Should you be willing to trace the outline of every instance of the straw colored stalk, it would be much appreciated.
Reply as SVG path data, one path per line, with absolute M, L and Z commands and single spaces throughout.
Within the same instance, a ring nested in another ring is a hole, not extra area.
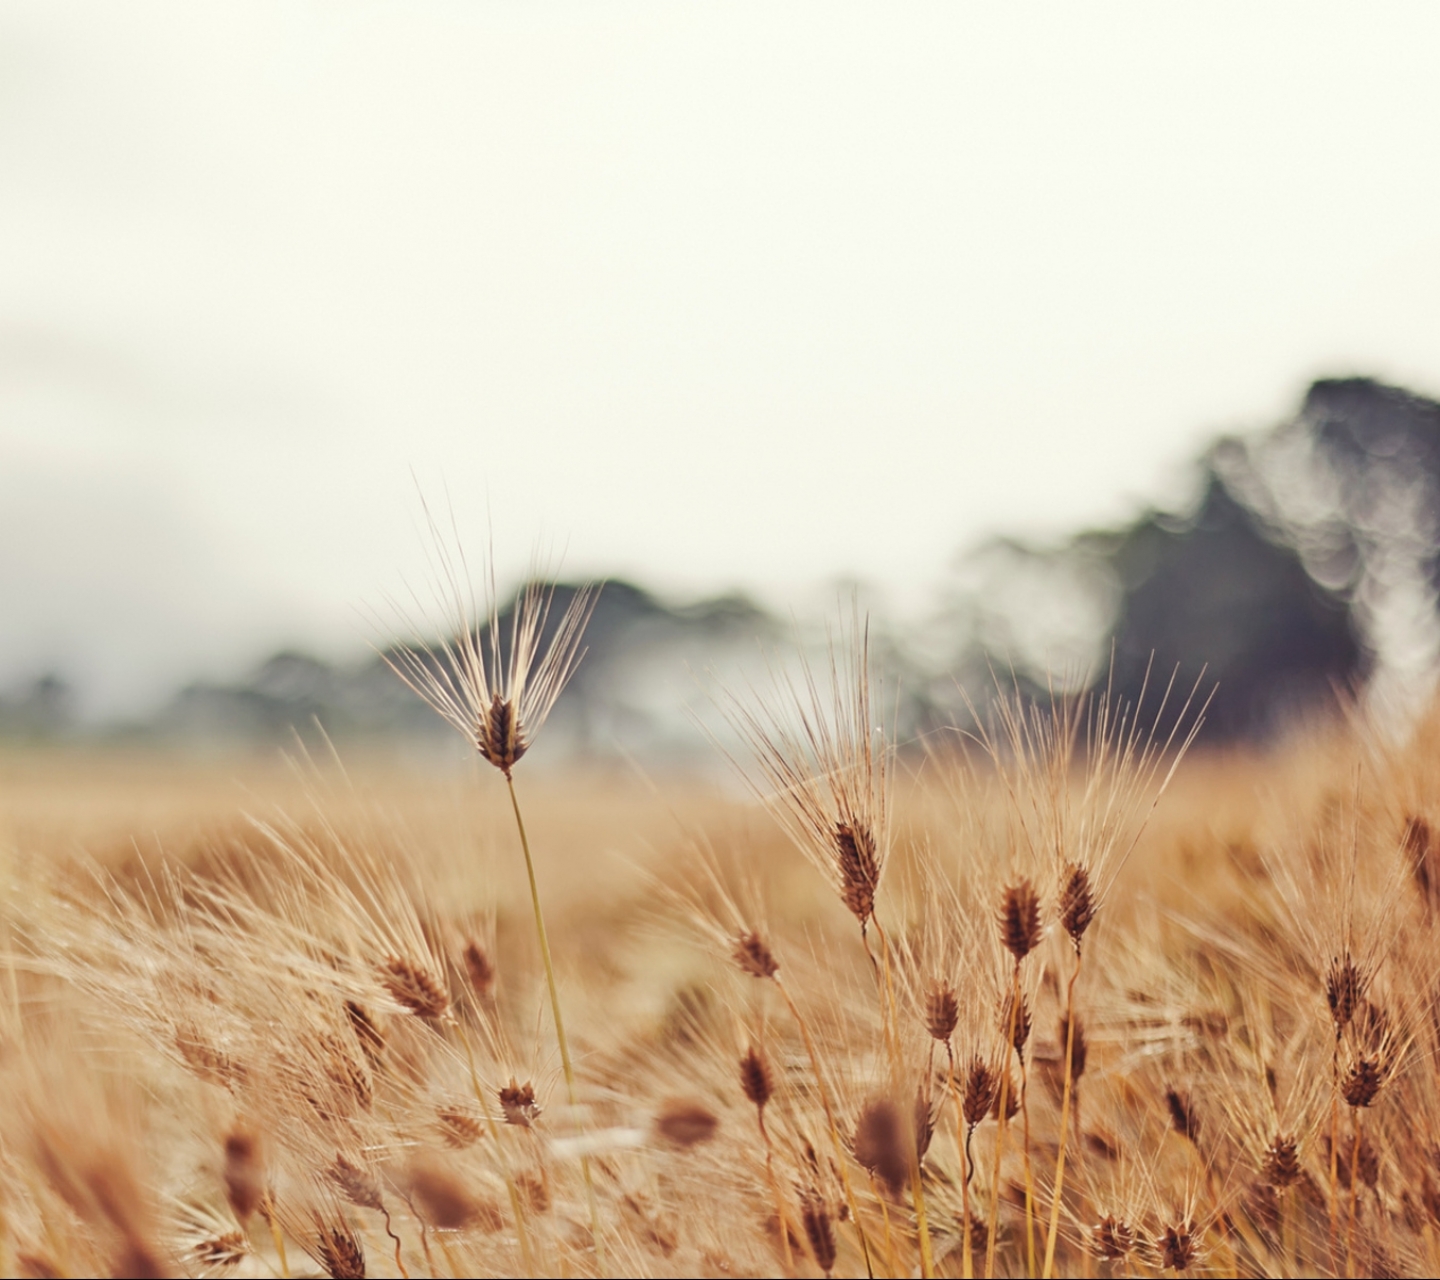
M 1053 1271 L 1065 1177 L 1070 1115 L 1075 1078 L 1077 1022 L 1074 1009 L 1075 989 L 1082 965 L 1082 940 L 1094 918 L 1097 908 L 1091 876 L 1082 863 L 1070 863 L 1066 869 L 1058 904 L 1058 913 L 1061 923 L 1072 943 L 1075 955 L 1074 965 L 1066 989 L 1066 1007 L 1063 1025 L 1063 1074 L 1061 1119 L 1051 1209 L 1042 1274 L 1043 1280 L 1050 1280 Z
M 528 751 L 584 654 L 580 644 L 597 597 L 590 585 L 578 588 L 547 637 L 555 588 L 532 580 L 521 590 L 513 605 L 508 630 L 502 626 L 491 559 L 485 608 L 486 622 L 482 628 L 462 554 L 456 564 L 432 518 L 431 533 L 439 558 L 439 596 L 455 632 L 449 643 L 403 645 L 382 655 L 394 672 L 504 776 L 525 863 L 534 917 L 570 1105 L 578 1110 L 577 1090 L 531 849 L 514 783 L 513 768 Z M 587 1157 L 581 1157 L 596 1250 L 602 1249 L 595 1195 Z

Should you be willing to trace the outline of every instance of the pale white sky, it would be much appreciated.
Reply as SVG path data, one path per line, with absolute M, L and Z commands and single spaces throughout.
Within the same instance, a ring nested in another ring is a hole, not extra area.
M 747 586 L 782 604 L 835 575 L 861 575 L 916 608 L 958 548 L 991 532 L 1055 533 L 1182 492 L 1184 463 L 1214 429 L 1265 424 L 1289 410 L 1312 375 L 1360 370 L 1440 391 L 1440 6 L 999 6 L 378 4 L 78 5 L 0 3 L 0 685 L 59 662 L 105 707 L 131 706 L 196 673 L 227 674 L 285 640 L 342 654 L 364 643 L 363 611 L 424 570 L 412 469 L 429 495 L 448 493 L 476 543 L 492 514 L 502 567 L 518 572 L 536 542 L 559 549 L 574 572 L 625 572 L 677 592 Z

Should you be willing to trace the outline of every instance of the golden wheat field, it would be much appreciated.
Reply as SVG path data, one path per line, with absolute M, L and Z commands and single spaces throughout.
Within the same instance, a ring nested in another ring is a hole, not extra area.
M 504 670 L 477 644 L 435 663 L 428 649 L 401 654 L 396 668 L 472 740 L 471 764 L 448 767 L 358 751 L 291 759 L 41 749 L 0 755 L 0 866 L 4 873 L 0 1039 L 0 1270 L 18 1276 L 813 1276 L 1426 1275 L 1440 1267 L 1440 1027 L 1433 915 L 1440 900 L 1440 709 L 1398 741 L 1353 718 L 1260 752 L 1184 750 L 1202 704 L 1174 690 L 1137 710 L 1100 697 L 994 702 L 971 729 L 898 746 L 887 741 L 862 642 L 842 648 L 828 669 L 729 704 L 735 784 L 649 780 L 640 769 L 555 770 L 528 752 L 575 650 L 564 631 L 543 654 L 521 634 Z

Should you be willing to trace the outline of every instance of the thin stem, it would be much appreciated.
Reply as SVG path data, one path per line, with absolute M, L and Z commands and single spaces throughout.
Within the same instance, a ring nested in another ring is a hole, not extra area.
M 410 1276 L 402 1261 L 401 1254 L 401 1240 L 393 1231 L 389 1212 L 382 1207 L 380 1212 L 384 1215 L 385 1232 L 395 1244 L 396 1264 L 404 1280 L 410 1280 Z
M 891 1277 L 900 1278 L 904 1273 L 899 1263 L 895 1250 L 889 1209 L 885 1196 L 880 1193 L 871 1177 L 871 1193 L 880 1206 L 883 1220 L 885 1249 Z
M 1034 1210 L 1033 1184 L 1030 1154 L 1030 1126 L 1028 1110 L 1028 1071 L 1023 1053 L 1017 1051 L 1021 1075 L 1021 1089 L 1020 1093 L 1023 1137 L 1023 1151 L 1026 1206 L 1026 1220 L 1027 1274 L 1033 1276 L 1036 1271 L 1035 1263 Z
M 1298 1269 L 1298 1260 L 1295 1256 L 1294 1225 L 1291 1206 L 1292 1202 L 1291 1195 L 1292 1188 L 1281 1188 L 1278 1195 L 1281 1233 L 1282 1273 L 1288 1277 Z
M 1354 1277 L 1354 1261 L 1353 1248 L 1359 1181 L 1359 1164 L 1361 1148 L 1361 1109 L 1353 1108 L 1354 1134 L 1349 1173 L 1349 1196 L 1348 1219 L 1346 1235 L 1346 1277 Z
M 507 770 L 505 777 L 524 856 L 531 895 L 538 940 L 540 947 L 571 1109 L 578 1115 L 578 1102 L 573 1069 L 566 1037 L 551 953 L 540 900 L 533 860 L 512 776 Z M 603 1269 L 603 1253 L 598 1210 L 588 1156 L 581 1155 L 581 1167 L 587 1197 L 592 1235 L 597 1259 Z
M 782 994 L 788 1008 L 800 1031 L 809 1057 L 827 1122 L 846 1199 L 861 1244 L 867 1275 L 873 1280 L 873 1269 L 867 1237 L 860 1219 L 858 1207 L 849 1178 L 837 1124 L 815 1046 L 807 1025 L 788 990 L 776 972 L 772 979 Z
M 280 1273 L 284 1280 L 289 1280 L 290 1275 L 284 1242 L 284 1238 L 275 1214 L 273 1197 L 267 1192 L 265 1198 L 267 1210 L 265 1215 L 271 1231 L 278 1257 Z
M 986 1280 L 993 1280 L 998 1226 L 1000 1178 L 1005 1135 L 1008 1128 L 1007 1111 L 1010 1078 L 1009 1055 L 1014 1046 L 1016 1020 L 1019 1014 L 1020 980 L 1020 963 L 1017 958 L 1013 971 L 1009 1023 L 1006 1030 L 1006 1047 L 1004 1068 L 999 1088 L 997 1110 L 997 1129 L 986 1267 Z
M 1329 1227 L 1328 1244 L 1332 1270 L 1338 1270 L 1337 1239 L 1339 1208 L 1338 1163 L 1339 1125 L 1338 1099 L 1340 1035 L 1337 1031 L 1335 1046 L 1332 1056 L 1332 1076 L 1333 1080 L 1331 1103 L 1329 1190 Z
M 898 1082 L 900 1074 L 899 1050 L 897 1039 L 898 1014 L 894 988 L 888 936 L 872 911 L 871 920 L 880 939 L 883 973 L 882 1017 L 884 1022 L 887 1045 L 891 1060 L 892 1077 Z M 914 1200 L 922 1280 L 929 1280 L 934 1274 L 933 1253 L 921 1175 L 919 1146 L 917 1134 L 915 1161 L 912 1173 L 912 1195 Z
M 1062 1105 L 1057 1161 L 1051 1212 L 1042 1274 L 1043 1280 L 1052 1278 L 1065 1174 L 1070 1111 L 1073 1083 L 1072 1059 L 1075 1033 L 1074 1004 L 1074 993 L 1081 966 L 1081 953 L 1077 945 L 1075 964 L 1067 989 L 1066 1025 L 1067 1031 L 1065 1048 Z
M 1005 1136 L 1008 1126 L 1005 1114 L 1008 1102 L 1010 1076 L 1008 1054 L 998 1093 L 998 1113 L 995 1151 L 993 1165 L 991 1202 L 990 1208 L 985 1280 L 993 1280 L 994 1272 L 999 1205 L 999 1183 Z
M 786 1275 L 794 1275 L 793 1255 L 790 1245 L 790 1231 L 781 1190 L 773 1169 L 772 1146 L 764 1120 L 763 1105 L 757 1107 L 757 1121 L 764 1145 L 766 1157 L 766 1173 L 775 1203 L 778 1227 L 781 1243 Z
M 963 1106 L 956 1074 L 956 1065 L 952 1043 L 948 1037 L 945 1042 L 948 1062 L 948 1079 L 956 1110 L 956 1126 L 957 1150 L 962 1162 L 962 1275 L 965 1280 L 973 1280 L 973 1263 L 970 1236 L 970 1206 L 969 1187 L 972 1171 L 969 1148 L 969 1136 L 963 1113 Z

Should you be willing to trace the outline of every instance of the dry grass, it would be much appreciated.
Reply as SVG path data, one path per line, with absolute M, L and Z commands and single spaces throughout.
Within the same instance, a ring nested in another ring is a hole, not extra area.
M 1440 710 L 1398 744 L 1355 726 L 1313 732 L 1269 753 L 1190 754 L 1152 811 L 1177 755 L 1109 707 L 1006 708 L 986 739 L 891 755 L 853 669 L 838 661 L 837 681 L 751 710 L 756 799 L 700 784 L 657 789 L 630 775 L 517 772 L 576 1075 L 575 1102 L 568 1095 L 506 778 L 494 769 L 368 758 L 303 763 L 52 752 L 0 757 L 0 867 L 5 885 L 0 1014 L 0 1273 L 19 1275 L 824 1275 L 1430 1275 L 1440 1264 L 1440 945 L 1432 930 L 1440 868 Z

